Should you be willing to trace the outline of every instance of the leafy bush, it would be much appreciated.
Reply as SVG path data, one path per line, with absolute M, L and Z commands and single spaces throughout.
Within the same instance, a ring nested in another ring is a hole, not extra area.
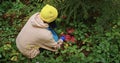
M 37 1 L 31 0 L 15 0 L 17 1 L 11 0 L 1 0 L 0 3 L 0 50 L 0 63 L 26 63 L 30 62 L 33 63 L 37 62 L 44 63 L 119 63 L 120 61 L 120 29 L 119 31 L 120 25 L 120 1 L 118 0 L 73 0 L 35 0 Z M 74 43 L 69 41 L 64 43 L 62 47 L 58 52 L 44 51 L 34 59 L 29 59 L 25 57 L 20 53 L 16 47 L 15 40 L 16 37 L 19 32 L 26 22 L 30 16 L 36 12 L 39 12 L 40 10 L 46 3 L 56 6 L 59 11 L 59 15 L 55 22 L 57 23 L 57 28 L 55 29 L 58 34 L 61 35 L 61 32 L 67 34 L 67 28 L 71 28 L 74 29 L 74 32 L 70 35 L 75 36 L 76 41 Z

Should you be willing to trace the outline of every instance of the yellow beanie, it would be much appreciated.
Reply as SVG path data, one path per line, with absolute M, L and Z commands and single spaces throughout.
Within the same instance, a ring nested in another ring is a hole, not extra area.
M 52 6 L 47 4 L 48 5 L 45 5 L 42 9 L 40 13 L 40 16 L 42 20 L 48 23 L 52 22 L 57 18 L 58 14 L 58 12 L 56 8 Z

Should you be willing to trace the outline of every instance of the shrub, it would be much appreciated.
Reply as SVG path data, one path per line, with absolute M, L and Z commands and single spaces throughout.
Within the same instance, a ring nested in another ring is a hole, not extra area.
M 120 61 L 120 50 L 119 52 L 120 46 L 120 29 L 119 31 L 120 25 L 120 5 L 119 7 L 120 1 L 118 0 L 89 0 L 91 1 L 85 0 L 39 0 L 33 1 L 35 0 L 15 0 L 17 1 L 11 0 L 1 0 L 0 3 L 0 50 L 0 62 L 3 63 L 26 63 L 30 62 L 33 63 L 37 62 L 44 63 L 119 63 Z M 64 43 L 61 49 L 57 52 L 53 52 L 45 50 L 46 51 L 41 52 L 41 54 L 37 56 L 37 57 L 33 59 L 29 59 L 25 57 L 20 53 L 16 47 L 15 40 L 16 37 L 19 32 L 30 16 L 36 12 L 40 11 L 40 10 L 46 3 L 50 4 L 56 7 L 59 11 L 59 15 L 55 22 L 57 23 L 57 27 L 55 30 L 60 36 L 61 32 L 68 34 L 66 29 L 70 28 L 74 29 L 74 31 L 71 35 L 75 37 L 76 41 L 74 43 L 69 41 Z

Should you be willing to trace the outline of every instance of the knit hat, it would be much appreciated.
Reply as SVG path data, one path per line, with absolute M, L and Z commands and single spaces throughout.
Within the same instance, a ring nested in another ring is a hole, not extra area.
M 52 22 L 57 18 L 58 14 L 58 12 L 56 8 L 48 4 L 44 6 L 40 12 L 40 18 L 44 21 L 48 23 Z

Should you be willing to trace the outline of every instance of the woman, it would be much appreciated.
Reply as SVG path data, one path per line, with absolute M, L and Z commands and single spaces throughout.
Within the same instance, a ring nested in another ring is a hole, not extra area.
M 48 5 L 44 6 L 40 12 L 36 13 L 29 18 L 29 19 L 18 35 L 16 39 L 16 43 L 17 47 L 22 54 L 29 58 L 33 58 L 37 56 L 40 52 L 39 48 L 40 49 L 41 48 L 46 49 L 52 51 L 57 51 L 58 47 L 59 49 L 61 45 L 62 44 L 64 39 L 66 38 L 62 37 L 59 40 L 58 38 L 54 31 L 49 27 L 49 23 L 53 22 L 57 17 L 58 16 L 58 12 L 57 9 L 52 6 L 47 4 Z

